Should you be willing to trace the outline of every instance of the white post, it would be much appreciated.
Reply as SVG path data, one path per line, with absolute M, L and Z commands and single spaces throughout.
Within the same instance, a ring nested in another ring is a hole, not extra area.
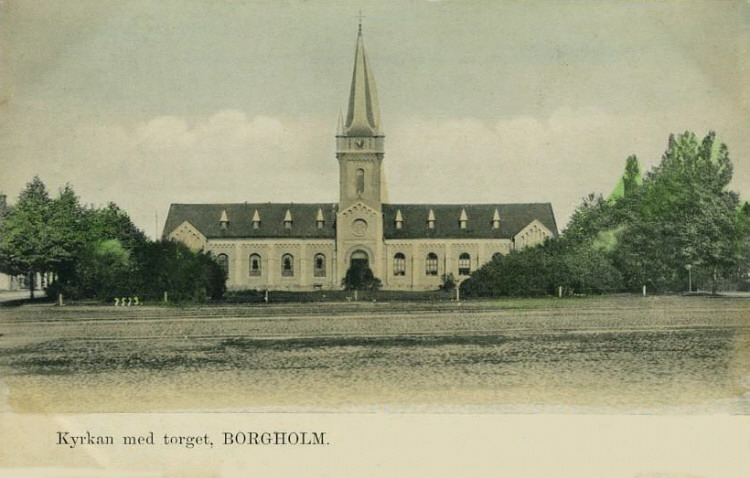
M 646 295 L 646 285 L 643 285 L 642 293 L 645 298 Z
M 357 301 L 358 299 L 358 292 L 355 288 L 354 293 L 354 301 Z
M 63 306 L 63 295 L 61 292 L 58 297 L 58 304 L 59 306 Z
M 166 291 L 164 291 L 163 299 L 164 303 L 168 303 L 168 292 Z
M 562 290 L 563 290 L 562 286 L 559 286 L 558 289 L 558 297 L 561 298 L 562 298 Z

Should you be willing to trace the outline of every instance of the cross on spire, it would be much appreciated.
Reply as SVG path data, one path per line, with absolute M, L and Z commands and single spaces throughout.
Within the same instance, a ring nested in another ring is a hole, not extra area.
M 362 11 L 360 8 L 358 17 L 359 21 L 358 25 L 359 33 L 363 32 L 362 31 L 362 24 L 363 16 Z

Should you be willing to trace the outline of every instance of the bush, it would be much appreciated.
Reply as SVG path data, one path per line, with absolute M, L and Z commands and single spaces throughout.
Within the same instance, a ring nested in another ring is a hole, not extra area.
M 379 290 L 382 284 L 380 280 L 376 278 L 370 268 L 366 265 L 356 262 L 347 270 L 346 277 L 342 280 L 342 287 L 346 290 Z

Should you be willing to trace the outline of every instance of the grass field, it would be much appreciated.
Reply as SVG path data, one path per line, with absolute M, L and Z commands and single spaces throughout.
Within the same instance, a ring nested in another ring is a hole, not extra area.
M 711 413 L 750 413 L 750 300 L 695 297 L 614 297 L 506 300 L 479 302 L 383 302 L 235 305 L 196 307 L 137 307 L 28 305 L 1 309 L 0 369 L 6 406 L 21 411 L 263 410 L 369 410 L 380 408 L 399 410 L 522 412 Z

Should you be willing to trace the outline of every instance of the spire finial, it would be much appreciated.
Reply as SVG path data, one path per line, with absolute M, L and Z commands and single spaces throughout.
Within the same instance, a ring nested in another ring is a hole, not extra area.
M 362 20 L 363 18 L 362 11 L 360 8 L 359 12 L 359 16 L 358 31 L 360 35 L 362 32 Z

